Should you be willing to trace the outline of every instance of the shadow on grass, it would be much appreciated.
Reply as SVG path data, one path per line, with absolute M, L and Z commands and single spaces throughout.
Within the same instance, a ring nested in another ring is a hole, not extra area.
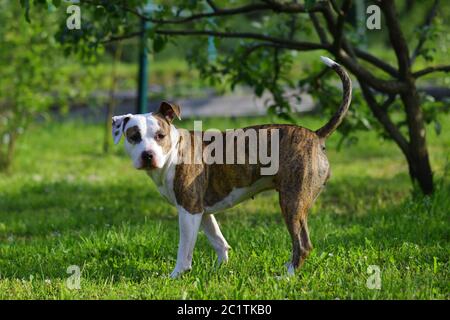
M 18 236 L 34 236 L 45 235 L 52 232 L 62 232 L 79 231 L 85 228 L 93 229 L 104 228 L 105 226 L 120 225 L 125 221 L 129 224 L 138 224 L 147 219 L 159 220 L 164 219 L 175 219 L 174 211 L 156 191 L 148 185 L 134 185 L 130 183 L 114 184 L 108 184 L 80 182 L 73 183 L 64 181 L 51 183 L 33 183 L 25 185 L 16 192 L 6 192 L 0 193 L 0 222 L 4 227 L 0 229 L 0 239 L 11 234 Z

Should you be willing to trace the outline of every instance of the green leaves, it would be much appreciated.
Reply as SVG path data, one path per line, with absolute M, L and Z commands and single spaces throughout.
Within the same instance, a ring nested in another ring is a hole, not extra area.
M 19 136 L 37 116 L 42 117 L 47 115 L 50 107 L 58 107 L 63 105 L 73 96 L 79 97 L 83 95 L 82 91 L 86 89 L 85 84 L 89 82 L 88 76 L 80 77 L 84 80 L 74 85 L 74 70 L 66 67 L 74 62 L 69 59 L 63 59 L 63 53 L 64 47 L 55 40 L 54 36 L 58 29 L 57 16 L 48 13 L 47 1 L 33 1 L 33 11 L 37 16 L 49 14 L 43 19 L 35 19 L 31 25 L 28 19 L 16 18 L 22 14 L 24 9 L 29 14 L 30 1 L 22 0 L 20 4 L 12 1 L 3 5 L 0 11 L 0 21 L 5 21 L 0 31 L 2 50 L 0 50 L 0 68 L 2 72 L 0 79 L 0 141 L 5 137 Z M 79 71 L 77 67 L 76 72 L 82 72 L 87 70 Z M 19 127 L 21 132 L 16 132 Z M 0 154 L 2 147 L 0 142 Z M 92 83 L 89 90 L 93 87 Z
M 61 5 L 61 0 L 34 0 L 34 2 L 29 0 L 20 0 L 20 4 L 23 10 L 24 10 L 24 14 L 25 20 L 29 23 L 31 23 L 30 12 L 32 3 L 34 4 L 33 5 L 41 7 L 41 8 L 46 7 L 49 12 L 53 12 L 55 9 Z
M 311 10 L 314 5 L 316 4 L 316 0 L 305 0 L 305 8 L 307 11 Z
M 426 124 L 432 124 L 435 132 L 438 135 L 440 135 L 442 131 L 442 127 L 440 121 L 440 116 L 450 113 L 450 99 L 446 98 L 442 100 L 435 100 L 432 96 L 425 94 L 421 94 L 420 99 L 421 97 L 421 103 L 424 116 L 424 120 Z
M 156 35 L 153 40 L 153 49 L 154 53 L 157 53 L 163 50 L 167 43 L 167 37 L 159 35 Z

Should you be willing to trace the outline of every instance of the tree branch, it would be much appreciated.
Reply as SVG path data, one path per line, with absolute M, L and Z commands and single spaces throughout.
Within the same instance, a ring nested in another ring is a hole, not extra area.
M 328 44 L 327 36 L 325 31 L 320 24 L 318 19 L 315 13 L 314 12 L 310 12 L 312 13 L 309 13 L 310 18 L 322 44 Z
M 273 11 L 283 13 L 303 13 L 316 12 L 321 11 L 329 5 L 326 1 L 319 1 L 315 3 L 312 7 L 307 9 L 305 5 L 294 2 L 285 2 L 281 3 L 274 0 L 263 0 L 263 2 L 267 4 Z
M 260 11 L 267 10 L 271 10 L 271 7 L 267 5 L 262 3 L 252 4 L 230 9 L 220 9 L 216 7 L 213 12 L 197 13 L 183 18 L 173 19 L 157 19 L 146 17 L 145 19 L 151 22 L 159 25 L 170 24 L 182 24 L 199 20 L 208 18 L 226 16 L 239 14 L 243 14 Z
M 396 126 L 391 120 L 386 112 L 382 109 L 380 107 L 376 101 L 372 93 L 365 83 L 365 82 L 358 79 L 363 95 L 374 115 L 383 126 L 400 148 L 406 157 L 409 157 L 409 144 L 405 137 L 401 133 Z
M 351 0 L 345 0 L 341 7 L 341 8 L 338 12 L 338 19 L 336 25 L 334 37 L 334 42 L 333 46 L 338 50 L 342 47 L 343 35 L 343 31 L 345 22 L 345 18 L 347 13 L 350 8 L 351 4 Z
M 339 7 L 335 0 L 330 0 L 329 2 L 331 6 L 335 12 L 338 16 L 342 16 L 343 14 L 343 13 Z
M 258 43 L 254 45 L 250 46 L 246 49 L 242 55 L 242 59 L 247 59 L 252 53 L 261 48 L 267 47 L 276 48 L 283 48 L 273 43 L 267 43 L 261 42 L 263 43 Z
M 116 3 L 115 5 L 119 7 L 125 11 L 130 13 L 136 16 L 141 19 L 157 24 L 163 25 L 164 24 L 181 24 L 203 19 L 214 17 L 242 14 L 259 11 L 266 10 L 272 10 L 272 6 L 262 3 L 252 4 L 230 9 L 221 9 L 216 6 L 212 1 L 207 1 L 213 10 L 212 12 L 194 13 L 189 16 L 183 18 L 173 19 L 155 19 L 139 12 L 136 8 L 130 8 L 124 4 Z M 102 1 L 88 0 L 80 0 L 81 4 L 85 4 L 97 6 L 105 6 L 105 3 Z
M 380 107 L 382 110 L 387 111 L 387 110 L 391 104 L 395 101 L 396 97 L 396 95 L 394 94 L 390 95 L 389 95 L 387 99 L 385 101 Z
M 213 11 L 216 12 L 220 10 L 212 0 L 206 0 L 206 1 Z
M 403 92 L 406 88 L 405 84 L 399 81 L 393 80 L 382 80 L 376 77 L 366 69 L 359 65 L 357 61 L 350 57 L 344 50 L 339 50 L 336 54 L 337 59 L 355 75 L 369 85 L 375 89 L 384 93 L 391 94 L 395 94 Z
M 101 41 L 102 44 L 108 44 L 113 42 L 125 40 L 140 36 L 145 32 L 140 31 L 136 31 L 131 33 L 118 36 L 112 36 L 107 39 Z
M 435 0 L 432 7 L 430 9 L 421 28 L 422 30 L 417 46 L 413 52 L 413 53 L 410 60 L 410 64 L 412 65 L 422 49 L 423 46 L 426 41 L 428 33 L 428 30 L 424 30 L 424 29 L 429 27 L 437 13 L 437 8 L 439 4 L 439 0 Z
M 327 26 L 328 32 L 332 35 L 334 39 L 334 43 L 333 48 L 334 52 L 338 52 L 342 48 L 347 51 L 347 52 L 353 59 L 355 56 L 355 52 L 353 51 L 353 47 L 349 44 L 343 35 L 339 37 L 341 37 L 341 41 L 336 41 L 336 36 L 339 36 L 336 34 L 337 26 L 337 22 L 335 22 L 333 14 L 331 9 L 331 5 L 333 5 L 335 10 L 340 14 L 341 13 L 334 0 L 331 4 L 327 2 L 328 6 L 324 7 L 321 11 L 325 20 Z
M 376 77 L 370 72 L 359 64 L 356 58 L 358 56 L 363 59 L 370 62 L 383 70 L 389 70 L 388 73 L 396 73 L 396 70 L 385 63 L 359 49 L 355 50 L 350 44 L 348 44 L 344 36 L 342 38 L 342 48 L 331 47 L 330 51 L 334 53 L 337 59 L 356 76 L 362 78 L 369 85 L 375 89 L 384 93 L 391 94 L 396 94 L 405 90 L 405 85 L 399 81 L 391 80 L 393 81 L 382 80 Z M 330 7 L 329 5 L 322 9 L 321 11 L 326 22 L 327 28 L 329 33 L 335 36 L 336 24 Z M 334 39 L 334 43 L 336 43 L 336 39 Z
M 125 11 L 130 13 L 143 20 L 148 20 L 148 17 L 138 11 L 134 10 L 133 9 L 119 3 L 115 4 L 115 5 L 119 7 Z M 86 0 L 80 0 L 80 4 L 83 5 L 83 4 L 95 6 L 100 6 L 105 7 L 105 3 L 104 1 Z
M 309 42 L 304 42 L 296 41 L 268 36 L 256 33 L 242 32 L 225 32 L 202 30 L 164 30 L 160 29 L 155 31 L 155 33 L 165 35 L 188 36 L 213 36 L 221 38 L 232 38 L 249 39 L 265 41 L 278 45 L 284 48 L 293 49 L 302 51 L 317 50 L 324 49 L 322 50 L 327 50 L 330 48 L 326 45 Z
M 381 69 L 387 73 L 397 78 L 398 78 L 398 71 L 393 67 L 387 63 L 364 51 L 358 48 L 350 48 L 351 46 L 347 42 L 343 35 L 342 42 L 342 46 L 349 54 L 354 55 L 364 60 Z M 330 33 L 333 34 L 333 32 L 336 28 L 336 24 L 333 17 L 332 13 L 329 7 L 322 10 L 322 12 L 324 17 L 328 28 Z
M 226 16 L 239 14 L 243 14 L 260 11 L 272 11 L 276 13 L 297 13 L 316 12 L 321 10 L 325 7 L 326 3 L 322 1 L 318 2 L 311 8 L 307 11 L 304 5 L 296 3 L 279 3 L 275 1 L 264 1 L 264 3 L 256 3 L 242 6 L 242 7 L 222 9 L 214 5 L 212 1 L 208 1 L 209 5 L 213 4 L 213 12 L 201 13 L 196 13 L 184 18 L 176 19 L 155 19 L 147 17 L 145 19 L 153 23 L 161 25 L 166 24 L 182 24 L 206 18 Z
M 390 75 L 396 78 L 398 78 L 399 75 L 397 70 L 389 64 L 382 60 L 358 48 L 354 48 L 354 51 L 357 57 L 368 62 L 384 71 Z
M 266 41 L 277 45 L 282 48 L 291 49 L 301 51 L 317 50 L 321 49 L 331 51 L 331 46 L 308 42 L 301 42 L 267 36 L 259 34 L 249 33 L 241 33 L 209 31 L 185 30 L 156 30 L 155 32 L 159 34 L 187 36 L 193 35 L 214 36 L 225 38 L 238 38 L 259 40 Z M 335 54 L 341 62 L 353 73 L 363 79 L 374 88 L 382 92 L 390 94 L 396 94 L 402 92 L 405 88 L 404 84 L 398 81 L 392 80 L 382 80 L 375 77 L 368 71 L 362 67 L 342 50 Z
M 381 8 L 384 13 L 385 18 L 388 29 L 390 40 L 396 55 L 399 68 L 399 75 L 402 80 L 408 77 L 410 73 L 410 64 L 409 51 L 408 46 L 401 29 L 399 22 L 398 16 L 396 10 L 394 1 L 390 0 L 381 0 Z
M 257 33 L 243 32 L 226 32 L 202 30 L 178 30 L 156 29 L 155 33 L 160 35 L 183 36 L 213 36 L 221 38 L 228 38 L 249 39 L 262 41 L 274 44 L 278 47 L 288 49 L 300 51 L 321 50 L 326 50 L 334 53 L 340 62 L 357 76 L 363 78 L 370 86 L 383 93 L 392 94 L 401 93 L 404 89 L 404 84 L 397 81 L 392 81 L 382 80 L 376 77 L 366 69 L 359 65 L 356 59 L 352 56 L 348 56 L 346 52 L 342 50 L 333 50 L 329 44 L 321 44 L 310 42 L 304 42 L 274 37 Z M 333 31 L 334 24 L 332 16 L 327 2 L 317 2 L 328 6 L 321 8 L 322 12 L 329 12 L 325 19 L 330 22 L 328 26 Z M 122 40 L 143 34 L 140 32 L 135 32 L 130 34 L 111 38 L 103 42 L 106 43 L 113 41 Z M 303 6 L 290 2 L 290 6 L 296 6 L 297 9 Z M 269 1 L 264 4 L 272 6 L 275 5 L 273 1 Z M 276 4 L 276 6 L 285 6 L 285 4 Z M 361 55 L 367 58 L 368 60 L 368 55 Z M 345 44 L 345 38 L 342 43 Z M 371 61 L 375 61 L 373 58 Z
M 227 38 L 250 39 L 264 41 L 270 43 L 272 47 L 276 47 L 301 51 L 320 50 L 328 50 L 329 46 L 317 43 L 296 41 L 268 36 L 256 33 L 242 32 L 225 32 L 202 30 L 170 30 L 158 29 L 154 32 L 161 35 L 184 36 L 213 36 L 221 38 Z M 114 36 L 101 42 L 105 44 L 112 42 L 131 38 L 142 35 L 142 30 L 128 34 L 119 36 Z M 261 46 L 269 46 L 266 42 L 265 44 L 261 44 Z
M 419 71 L 412 73 L 413 77 L 418 78 L 434 72 L 450 72 L 450 65 L 445 65 L 441 66 L 429 67 Z

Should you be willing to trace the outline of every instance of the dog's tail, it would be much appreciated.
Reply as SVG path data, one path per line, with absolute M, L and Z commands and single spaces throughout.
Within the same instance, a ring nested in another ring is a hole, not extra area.
M 351 101 L 352 93 L 352 84 L 349 76 L 343 67 L 334 61 L 326 57 L 321 56 L 321 59 L 326 65 L 330 67 L 338 74 L 341 79 L 343 87 L 343 98 L 340 106 L 336 113 L 332 117 L 325 125 L 316 131 L 317 135 L 322 138 L 326 138 L 333 133 L 340 124 L 345 116 L 348 110 Z

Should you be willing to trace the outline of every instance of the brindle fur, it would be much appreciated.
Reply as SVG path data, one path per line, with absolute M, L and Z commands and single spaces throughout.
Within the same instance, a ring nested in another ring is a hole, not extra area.
M 279 193 L 279 200 L 282 213 L 292 239 L 293 250 L 292 265 L 297 268 L 307 256 L 312 247 L 309 237 L 307 222 L 307 214 L 309 209 L 329 178 L 329 164 L 325 154 L 324 140 L 311 130 L 293 125 L 261 125 L 244 128 L 244 131 L 248 129 L 278 129 L 280 140 L 279 160 L 280 166 L 278 172 L 272 176 L 262 176 L 260 172 L 261 164 L 188 164 L 182 163 L 177 165 L 174 186 L 177 203 L 191 213 L 199 213 L 222 200 L 236 188 L 249 187 L 262 178 L 270 178 L 272 183 L 267 189 L 276 189 Z M 193 157 L 193 148 L 186 148 L 186 141 L 190 140 L 193 146 L 194 132 L 180 136 L 179 156 L 183 156 L 184 152 L 190 151 Z M 203 148 L 208 144 L 203 143 Z M 248 160 L 248 149 L 246 149 L 247 156 Z

